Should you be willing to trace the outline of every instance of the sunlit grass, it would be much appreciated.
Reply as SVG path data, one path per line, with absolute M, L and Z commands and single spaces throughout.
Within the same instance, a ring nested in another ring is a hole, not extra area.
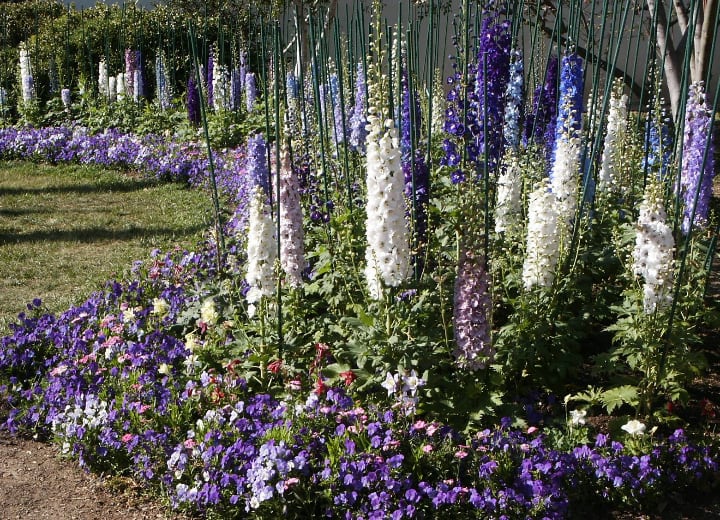
M 146 259 L 153 248 L 165 250 L 175 247 L 192 248 L 200 239 L 209 222 L 211 205 L 207 194 L 179 184 L 158 183 L 118 172 L 85 166 L 52 166 L 21 162 L 0 162 L 0 333 L 33 298 L 40 298 L 50 311 L 59 312 L 82 300 L 108 280 L 123 275 L 129 268 L 133 260 Z

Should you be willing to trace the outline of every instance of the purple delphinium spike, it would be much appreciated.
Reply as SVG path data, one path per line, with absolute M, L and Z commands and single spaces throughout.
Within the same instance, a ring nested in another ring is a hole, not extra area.
M 555 131 L 555 140 L 566 135 L 578 136 L 581 126 L 582 105 L 584 84 L 583 77 L 583 64 L 582 60 L 578 55 L 573 53 L 563 57 L 560 78 L 558 108 Z
M 414 105 L 414 112 L 411 118 L 411 99 L 408 82 L 407 70 L 404 68 L 402 76 L 403 100 L 400 124 L 400 136 L 401 158 L 405 184 L 405 196 L 411 201 L 414 219 L 414 232 L 415 250 L 419 251 L 426 239 L 427 229 L 427 205 L 429 201 L 429 170 L 425 162 L 423 151 L 417 148 L 413 159 L 412 152 L 413 121 L 415 126 L 415 133 L 422 126 L 420 105 L 416 95 Z M 415 255 L 416 266 L 418 259 L 423 255 Z
M 215 64 L 214 55 L 214 50 L 211 46 L 209 53 L 205 80 L 207 92 L 207 107 L 214 107 L 214 83 L 213 85 Z
M 253 184 L 262 187 L 265 194 L 269 196 L 269 171 L 267 163 L 267 155 L 266 142 L 262 134 L 257 134 L 248 138 L 247 143 L 247 152 L 246 167 L 247 173 L 253 181 Z
M 137 56 L 135 52 L 130 49 L 126 49 L 125 54 L 125 64 L 126 68 L 125 75 L 125 92 L 127 96 L 134 99 L 134 80 L 135 76 L 136 64 L 136 60 Z
M 329 77 L 330 87 L 330 94 L 333 111 L 334 134 L 335 143 L 338 144 L 345 142 L 346 126 L 344 122 L 343 113 L 340 95 L 338 75 L 334 73 Z
M 246 107 L 248 112 L 252 112 L 253 111 L 257 96 L 257 90 L 255 78 L 255 73 L 247 72 L 245 76 Z
M 489 276 L 484 267 L 484 259 L 470 251 L 463 251 L 460 258 L 455 286 L 454 301 L 454 314 L 453 318 L 456 347 L 454 354 L 457 364 L 462 368 L 473 371 L 483 368 L 492 360 L 494 353 L 490 339 L 490 331 L 489 316 L 492 306 L 488 288 L 489 282 Z
M 496 16 L 489 16 L 484 19 L 480 37 L 476 68 L 475 98 L 473 103 L 476 113 L 476 123 L 469 127 L 474 136 L 477 149 L 477 161 L 484 161 L 484 154 L 487 153 L 488 167 L 491 171 L 496 168 L 503 151 L 503 117 L 505 109 L 505 95 L 510 73 L 510 48 L 511 40 L 509 19 L 499 22 Z
M 714 145 L 712 137 L 708 138 L 711 126 L 711 115 L 705 102 L 705 94 L 703 82 L 699 82 L 691 85 L 688 97 L 685 118 L 682 164 L 682 172 L 680 181 L 681 195 L 684 201 L 682 228 L 683 234 L 688 234 L 692 227 L 706 227 L 708 220 L 709 206 L 712 195 L 712 191 L 714 172 Z
M 357 68 L 355 91 L 355 102 L 350 119 L 350 134 L 349 141 L 354 150 L 363 153 L 365 149 L 365 141 L 367 133 L 366 127 L 367 123 L 366 115 L 367 109 L 365 75 L 362 63 L 358 63 Z
M 196 127 L 200 124 L 201 117 L 200 108 L 200 98 L 197 84 L 193 73 L 191 73 L 188 79 L 187 90 L 187 96 L 188 118 L 189 122 Z
M 526 145 L 535 144 L 545 146 L 547 158 L 549 158 L 554 141 L 557 104 L 557 87 L 559 63 L 557 56 L 551 56 L 548 62 L 544 84 L 537 87 L 533 96 L 533 110 L 527 114 L 524 127 L 524 141 Z
M 647 141 L 647 149 L 643 157 L 643 168 L 655 172 L 660 180 L 665 180 L 669 172 L 674 143 L 673 142 L 674 131 L 671 118 L 669 118 L 663 107 L 651 109 L 648 114 L 648 120 L 646 123 Z
M 135 51 L 135 70 L 133 78 L 133 98 L 136 102 L 145 96 L 145 90 L 141 51 Z

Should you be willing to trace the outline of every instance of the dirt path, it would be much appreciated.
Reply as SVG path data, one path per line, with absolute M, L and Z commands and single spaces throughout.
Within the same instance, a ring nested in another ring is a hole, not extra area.
M 59 459 L 56 447 L 30 440 L 10 437 L 7 433 L 0 432 L 0 517 L 4 520 L 28 519 L 37 520 L 183 520 L 182 516 L 169 514 L 160 504 L 140 498 L 130 491 L 113 493 L 100 477 L 86 473 L 77 467 L 76 462 Z

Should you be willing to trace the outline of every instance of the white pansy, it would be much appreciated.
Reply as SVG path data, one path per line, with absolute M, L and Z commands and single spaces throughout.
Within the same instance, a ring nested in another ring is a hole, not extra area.
M 153 308 L 151 312 L 152 314 L 157 316 L 162 317 L 166 316 L 170 308 L 169 304 L 166 299 L 160 298 L 154 298 L 152 304 L 153 302 Z

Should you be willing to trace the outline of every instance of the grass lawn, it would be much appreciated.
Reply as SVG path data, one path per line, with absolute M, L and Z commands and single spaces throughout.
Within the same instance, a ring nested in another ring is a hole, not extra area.
M 153 248 L 167 250 L 177 246 L 191 249 L 202 236 L 211 219 L 211 202 L 207 194 L 176 183 L 160 183 L 102 168 L 73 165 L 50 166 L 24 162 L 0 162 L 0 335 L 29 301 L 38 296 L 50 311 L 59 312 L 83 300 L 106 281 L 123 275 L 135 260 L 146 259 Z

